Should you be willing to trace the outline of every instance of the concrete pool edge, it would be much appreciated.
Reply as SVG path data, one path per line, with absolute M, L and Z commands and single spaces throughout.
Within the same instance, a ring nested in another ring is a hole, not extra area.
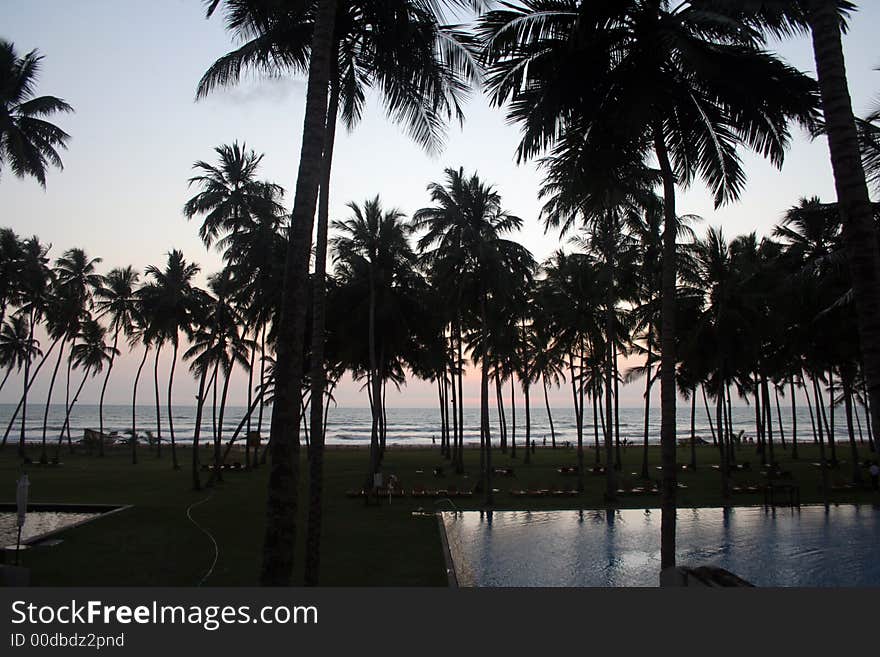
M 65 503 L 28 503 L 28 512 L 50 511 L 85 512 L 100 512 L 97 516 L 84 519 L 68 525 L 22 540 L 22 545 L 31 546 L 52 538 L 64 532 L 77 528 L 94 521 L 131 508 L 134 505 L 112 504 L 87 504 Z M 17 506 L 13 503 L 0 503 L 0 511 L 9 512 L 16 512 Z
M 455 568 L 455 564 L 450 551 L 443 512 L 437 512 L 436 515 L 441 541 L 441 545 L 443 553 L 446 570 L 448 587 L 456 589 L 459 588 L 459 584 Z

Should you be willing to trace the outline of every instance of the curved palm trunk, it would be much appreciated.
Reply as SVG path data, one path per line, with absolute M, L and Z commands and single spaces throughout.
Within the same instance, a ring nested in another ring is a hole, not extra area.
M 137 442 L 136 419 L 136 398 L 139 379 L 150 349 L 149 344 L 145 345 L 143 358 L 138 368 L 134 382 L 132 400 L 132 422 L 131 445 L 132 464 L 137 464 Z
M 675 376 L 676 354 L 676 286 L 677 282 L 676 257 L 677 218 L 675 191 L 675 178 L 669 159 L 661 124 L 658 119 L 653 126 L 655 149 L 662 176 L 664 193 L 664 230 L 663 237 L 660 344 L 661 350 L 661 455 L 662 468 L 661 529 L 661 570 L 675 566 L 676 506 L 677 502 L 676 433 L 676 389 Z
M 729 484 L 729 466 L 727 458 L 727 451 L 722 433 L 720 431 L 718 444 L 720 451 L 720 467 L 722 482 L 722 496 L 726 499 L 729 495 L 730 491 Z M 724 422 L 724 389 L 722 384 L 717 394 L 716 407 L 716 419 L 719 427 L 722 427 Z M 719 374 L 719 380 L 721 379 Z
M 0 443 L 0 448 L 5 447 L 9 435 L 21 409 L 25 411 L 22 422 L 22 431 L 19 444 L 19 456 L 23 458 L 25 456 L 24 447 L 24 418 L 26 414 L 26 404 L 27 394 L 42 366 L 48 359 L 55 347 L 58 343 L 60 339 L 56 339 L 50 346 L 49 350 L 44 354 L 31 376 L 29 376 L 30 370 L 30 359 L 28 358 L 25 363 L 25 370 L 23 380 L 23 390 L 17 406 L 10 419 L 1 442 Z
M 460 420 L 458 414 L 456 375 L 454 345 L 454 339 L 450 330 L 450 351 L 451 365 L 450 370 L 452 379 L 450 388 L 451 390 L 451 401 L 453 417 L 453 431 L 452 460 L 458 470 L 458 459 L 459 453 L 458 446 L 459 442 Z
M 70 417 L 74 407 L 85 384 L 90 370 L 86 367 L 81 381 L 77 388 L 73 398 L 66 410 L 65 419 L 63 424 L 56 451 L 56 458 L 58 458 L 60 452 L 60 448 L 65 434 L 65 430 L 68 430 L 68 436 L 69 434 Z
M 368 330 L 370 373 L 371 432 L 370 453 L 370 467 L 365 485 L 368 489 L 372 484 L 372 476 L 378 472 L 380 456 L 379 432 L 380 414 L 381 385 L 376 348 L 375 312 L 376 298 L 373 265 L 371 260 L 370 269 L 369 308 L 369 323 Z
M 850 99 L 841 40 L 840 23 L 835 4 L 824 0 L 806 0 L 821 98 L 839 208 L 843 226 L 843 236 L 851 275 L 864 372 L 868 390 L 874 427 L 880 426 L 880 249 L 859 149 L 857 132 Z
M 176 448 L 173 420 L 172 390 L 178 352 L 178 337 L 176 334 L 173 339 L 173 350 L 171 366 L 169 376 L 169 381 L 167 393 L 167 402 L 169 418 L 169 433 L 171 445 L 172 459 L 172 466 L 174 470 L 179 469 Z
M 3 388 L 11 373 L 13 369 L 11 365 L 7 370 L 6 373 L 3 378 L 2 382 L 0 382 L 0 390 L 1 392 Z
M 24 380 L 24 387 L 22 399 L 23 403 L 22 408 L 22 415 L 19 446 L 19 457 L 25 459 L 25 439 L 27 412 L 27 398 L 30 387 L 36 377 L 36 373 L 31 377 L 29 377 L 30 361 L 29 355 L 25 363 Z M 29 331 L 28 346 L 33 345 L 33 339 L 35 319 L 35 313 L 31 312 Z
M 226 462 L 226 460 L 235 442 L 243 429 L 249 423 L 255 409 L 262 400 L 262 394 L 258 394 L 256 398 L 252 400 L 245 415 L 240 421 L 230 438 L 223 453 L 221 460 L 221 464 Z
M 530 401 L 530 385 L 527 376 L 524 382 L 525 423 L 525 443 L 526 449 L 525 454 L 524 463 L 528 464 L 531 460 L 530 455 L 534 448 L 534 444 L 531 435 Z
M 266 353 L 265 345 L 266 341 L 267 322 L 263 322 L 261 338 L 261 345 L 260 349 L 261 353 L 260 362 L 260 381 L 261 399 L 266 385 L 265 371 Z M 264 404 L 261 403 L 258 410 L 257 433 L 262 437 L 262 429 Z M 255 446 L 253 458 L 253 468 L 260 464 L 259 446 Z M 268 449 L 268 444 L 263 453 L 263 459 L 265 459 L 266 449 Z
M 161 411 L 159 389 L 158 369 L 159 363 L 159 358 L 162 346 L 162 342 L 158 342 L 156 350 L 154 364 L 154 383 L 157 433 L 156 435 L 157 443 L 157 458 L 161 458 Z
M 598 388 L 598 380 L 595 376 L 594 371 L 590 394 L 593 413 L 593 426 L 595 454 L 595 466 L 601 465 L 601 453 L 599 433 L 599 419 L 598 415 L 599 403 L 599 398 L 600 394 Z
M 830 449 L 831 462 L 834 467 L 837 467 L 838 461 L 836 457 L 835 420 L 834 419 L 835 410 L 834 393 L 834 377 L 833 370 L 829 370 L 829 411 L 830 419 L 828 427 L 828 442 Z
M 615 467 L 618 471 L 622 469 L 622 461 L 620 439 L 619 395 L 619 381 L 618 358 L 617 351 L 615 347 L 613 356 L 614 382 L 614 416 L 615 438 Z
M 102 385 L 99 401 L 99 434 L 98 457 L 104 457 L 104 438 L 103 407 L 106 390 L 117 352 L 118 339 L 120 331 L 118 324 L 114 334 L 113 346 L 107 370 Z
M 263 562 L 260 580 L 262 585 L 284 586 L 290 584 L 293 568 L 299 481 L 299 408 L 303 370 L 302 358 L 307 301 L 308 266 L 318 185 L 320 181 L 325 135 L 327 108 L 327 95 L 333 47 L 333 33 L 337 4 L 337 0 L 320 0 L 315 10 L 315 26 L 313 32 L 302 143 L 286 261 L 284 282 L 278 329 L 276 376 L 271 433 L 272 466 L 268 488 L 266 529 L 263 548 Z
M 549 402 L 547 381 L 546 377 L 542 377 L 546 410 L 547 410 L 548 418 L 551 434 L 551 448 L 555 450 L 556 446 L 555 429 Z
M 42 434 L 40 463 L 47 463 L 48 460 L 46 448 L 48 415 L 54 386 L 61 360 L 64 352 L 65 340 L 62 340 L 61 345 L 52 375 L 47 393 L 44 415 L 42 426 Z M 63 439 L 63 430 L 62 437 Z
M 764 409 L 766 418 L 767 440 L 769 451 L 770 464 L 776 463 L 774 448 L 773 431 L 772 415 L 768 385 L 766 376 L 763 376 L 761 381 L 764 403 Z

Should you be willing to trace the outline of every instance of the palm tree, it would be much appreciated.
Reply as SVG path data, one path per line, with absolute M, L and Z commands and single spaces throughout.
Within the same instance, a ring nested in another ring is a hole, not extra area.
M 731 19 L 701 11 L 688 0 L 673 5 L 667 0 L 629 0 L 598 5 L 577 0 L 529 0 L 519 6 L 487 13 L 479 23 L 484 58 L 489 67 L 489 87 L 496 104 L 508 104 L 508 117 L 525 125 L 517 156 L 527 159 L 549 147 L 576 144 L 581 151 L 607 152 L 607 143 L 617 141 L 621 149 L 657 158 L 664 190 L 664 227 L 661 320 L 661 444 L 663 471 L 662 569 L 675 564 L 676 437 L 675 324 L 677 214 L 675 184 L 687 184 L 698 176 L 709 185 L 717 205 L 737 199 L 746 179 L 736 150 L 743 143 L 780 165 L 789 139 L 788 121 L 811 122 L 816 103 L 815 86 L 812 80 L 760 49 L 754 31 Z
M 173 351 L 167 393 L 167 404 L 173 469 L 179 469 L 173 423 L 172 394 L 173 380 L 178 353 L 180 332 L 189 333 L 191 329 L 192 317 L 198 310 L 201 291 L 192 285 L 192 280 L 201 269 L 196 263 L 187 263 L 182 252 L 177 249 L 168 253 L 166 265 L 163 269 L 150 265 L 145 270 L 145 275 L 152 279 L 138 290 L 143 304 L 145 316 L 149 317 L 150 325 L 147 335 L 149 340 L 156 343 L 158 350 L 160 342 L 171 341 Z
M 65 252 L 61 257 L 56 260 L 56 274 L 60 293 L 70 298 L 71 302 L 78 305 L 82 315 L 90 312 L 93 306 L 93 291 L 99 288 L 103 282 L 103 277 L 95 272 L 95 266 L 103 260 L 99 258 L 89 258 L 83 249 L 73 248 Z M 70 406 L 70 379 L 73 362 L 72 350 L 67 363 L 67 373 L 65 391 L 65 404 Z M 75 346 L 78 335 L 78 330 L 71 335 L 72 345 Z M 72 451 L 71 439 L 68 426 L 68 444 Z
M 48 300 L 52 273 L 48 265 L 49 260 L 47 256 L 50 246 L 42 245 L 36 236 L 22 242 L 22 256 L 18 287 L 23 303 L 17 313 L 27 314 L 29 331 L 28 344 L 34 344 L 34 332 L 46 309 Z M 4 443 L 19 410 L 22 410 L 22 417 L 18 451 L 20 457 L 25 458 L 25 434 L 28 392 L 41 366 L 59 340 L 55 339 L 35 371 L 32 375 L 30 370 L 32 359 L 25 360 L 23 383 L 23 394 L 4 436 Z
M 83 371 L 82 379 L 74 395 L 72 400 L 66 408 L 65 418 L 58 444 L 60 448 L 65 429 L 69 429 L 70 415 L 88 378 L 101 372 L 105 363 L 111 362 L 117 351 L 114 347 L 110 347 L 105 343 L 106 329 L 93 319 L 87 319 L 81 323 L 79 334 L 80 341 L 71 348 L 71 357 L 76 367 L 81 367 Z
M 425 262 L 446 272 L 457 300 L 456 332 L 460 332 L 462 307 L 466 306 L 473 309 L 480 331 L 487 335 L 491 333 L 488 317 L 488 306 L 523 292 L 531 279 L 535 263 L 530 253 L 521 245 L 501 236 L 521 228 L 522 220 L 502 208 L 500 196 L 493 186 L 483 183 L 477 174 L 466 176 L 463 169 L 446 168 L 446 183 L 431 183 L 428 188 L 434 206 L 418 209 L 413 218 L 413 230 L 425 230 L 417 242 Z M 488 394 L 489 358 L 483 358 L 481 370 L 481 434 L 485 448 L 484 472 L 487 504 L 491 504 L 493 499 L 492 486 L 491 443 L 489 439 L 489 419 Z
M 21 57 L 17 55 L 13 43 L 0 38 L 0 173 L 7 165 L 18 178 L 29 176 L 37 179 L 41 186 L 46 187 L 46 170 L 49 165 L 64 169 L 57 148 L 66 149 L 70 136 L 45 118 L 59 112 L 73 112 L 72 107 L 61 99 L 53 96 L 34 97 L 35 88 L 43 57 L 35 49 Z
M 102 386 L 99 401 L 99 456 L 103 456 L 103 441 L 104 435 L 103 408 L 105 395 L 110 376 L 115 360 L 120 334 L 124 337 L 132 337 L 138 302 L 136 291 L 139 275 L 130 265 L 123 268 L 114 268 L 105 276 L 102 285 L 95 290 L 97 317 L 109 316 L 113 340 L 107 370 Z
M 202 214 L 204 218 L 198 234 L 208 248 L 227 232 L 236 233 L 255 220 L 256 216 L 277 215 L 283 213 L 284 209 L 277 201 L 283 196 L 283 189 L 275 184 L 257 180 L 256 175 L 263 156 L 247 149 L 246 145 L 235 142 L 230 146 L 225 144 L 214 148 L 220 163 L 215 166 L 199 160 L 192 166 L 201 173 L 189 179 L 189 186 L 198 186 L 199 192 L 185 203 L 183 213 L 189 219 Z
M 19 279 L 19 274 L 22 263 L 23 253 L 23 245 L 16 233 L 11 228 L 0 228 L 0 325 L 6 317 L 6 313 L 8 305 L 15 305 L 20 302 Z
M 236 83 L 245 70 L 254 69 L 272 74 L 301 72 L 308 67 L 311 82 L 314 62 L 309 56 L 320 37 L 327 61 L 321 60 L 321 85 L 329 84 L 320 173 L 315 185 L 320 184 L 315 258 L 313 336 L 312 363 L 311 394 L 314 399 L 323 398 L 325 382 L 322 341 L 325 311 L 327 235 L 329 215 L 329 185 L 338 113 L 350 130 L 362 118 L 366 86 L 380 89 L 389 115 L 397 122 L 405 124 L 413 138 L 428 150 L 436 150 L 441 144 L 444 121 L 454 113 L 461 120 L 460 97 L 465 87 L 464 80 L 476 80 L 477 67 L 465 45 L 471 41 L 467 35 L 440 22 L 440 3 L 417 0 L 396 0 L 379 3 L 345 0 L 326 5 L 326 13 L 307 11 L 305 6 L 279 8 L 267 3 L 244 0 L 227 0 L 227 24 L 245 44 L 218 60 L 201 79 L 196 97 L 206 96 L 215 86 Z M 319 566 L 320 500 L 322 449 L 310 450 L 310 528 L 307 538 L 306 585 L 315 585 Z M 312 406 L 310 421 L 313 435 L 322 435 L 320 404 Z M 215 11 L 220 0 L 209 3 L 208 17 Z M 321 22 L 321 18 L 334 22 L 333 28 Z M 468 4 L 459 0 L 451 0 L 450 5 Z M 330 33 L 318 32 L 319 25 Z M 315 105 L 315 130 L 318 125 Z
M 407 272 L 412 270 L 416 257 L 409 243 L 407 228 L 403 222 L 404 215 L 397 209 L 383 210 L 381 202 L 377 196 L 360 206 L 353 202 L 347 204 L 353 215 L 347 220 L 333 222 L 333 229 L 340 233 L 331 242 L 335 258 L 351 275 L 360 269 L 366 273 L 368 304 L 368 317 L 367 322 L 370 398 L 372 413 L 371 444 L 369 474 L 370 482 L 374 473 L 378 472 L 381 460 L 380 427 L 382 420 L 382 385 L 388 374 L 385 364 L 392 354 L 386 353 L 379 343 L 377 326 L 387 315 L 391 290 Z
M 30 330 L 26 315 L 15 315 L 3 323 L 0 333 L 0 367 L 7 369 L 0 385 L 1 391 L 13 370 L 17 372 L 28 362 L 40 353 L 37 341 L 31 338 Z
M 132 464 L 137 465 L 137 449 L 138 437 L 136 425 L 136 410 L 137 390 L 140 377 L 151 347 L 151 326 L 150 321 L 146 316 L 146 309 L 141 298 L 138 298 L 132 311 L 132 327 L 129 337 L 129 347 L 132 351 L 139 343 L 143 344 L 144 349 L 142 358 L 137 369 L 133 384 L 132 395 L 132 413 L 131 444 Z
M 880 420 L 880 248 L 877 228 L 873 218 L 865 171 L 860 154 L 859 132 L 852 109 L 841 39 L 850 12 L 856 8 L 854 3 L 844 0 L 763 0 L 757 3 L 746 0 L 704 0 L 726 12 L 777 35 L 784 35 L 808 29 L 811 35 L 824 121 L 823 130 L 827 136 L 838 203 L 843 225 L 843 236 L 853 283 L 853 294 L 857 311 L 857 323 L 874 427 L 878 427 Z

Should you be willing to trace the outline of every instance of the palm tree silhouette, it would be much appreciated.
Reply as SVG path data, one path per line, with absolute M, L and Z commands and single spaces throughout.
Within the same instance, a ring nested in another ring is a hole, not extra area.
M 523 220 L 502 209 L 500 195 L 492 186 L 484 184 L 476 174 L 466 177 L 463 169 L 446 168 L 446 183 L 432 183 L 427 187 L 434 206 L 419 209 L 413 216 L 413 230 L 426 232 L 416 242 L 427 266 L 445 272 L 443 278 L 453 284 L 454 293 L 458 300 L 455 330 L 460 344 L 463 304 L 474 310 L 481 331 L 489 335 L 488 308 L 492 300 L 504 299 L 526 288 L 532 276 L 534 262 L 530 253 L 521 245 L 501 236 L 521 228 Z M 487 504 L 493 500 L 488 398 L 489 360 L 483 358 L 481 370 L 481 441 L 485 446 L 484 480 Z M 461 376 L 459 372 L 459 392 L 460 416 L 462 411 Z
M 817 101 L 815 84 L 807 77 L 760 49 L 754 31 L 732 19 L 696 10 L 697 2 L 668 3 L 643 0 L 630 0 L 601 6 L 576 0 L 530 0 L 518 6 L 490 12 L 482 17 L 478 28 L 489 73 L 488 86 L 496 104 L 508 104 L 508 117 L 524 125 L 518 156 L 523 160 L 552 147 L 576 144 L 584 152 L 606 152 L 609 142 L 645 162 L 650 152 L 658 161 L 664 192 L 664 231 L 661 344 L 661 444 L 663 474 L 662 569 L 675 565 L 676 436 L 675 323 L 677 213 L 675 187 L 699 177 L 709 185 L 717 205 L 737 199 L 746 180 L 736 149 L 744 144 L 780 165 L 789 140 L 788 123 L 792 119 L 811 124 Z
M 181 332 L 189 334 L 191 330 L 192 316 L 199 311 L 200 295 L 204 293 L 192 284 L 193 279 L 201 269 L 196 263 L 187 263 L 182 252 L 176 249 L 168 253 L 165 267 L 161 269 L 152 265 L 146 267 L 145 276 L 151 280 L 143 285 L 139 291 L 142 301 L 145 315 L 149 317 L 150 325 L 146 337 L 160 348 L 162 342 L 170 341 L 173 351 L 167 391 L 167 405 L 172 455 L 172 467 L 179 470 L 176 448 L 173 420 L 172 393 L 173 381 L 179 346 L 179 336 Z
M 28 322 L 28 318 L 24 315 L 14 315 L 5 321 L 0 329 L 0 367 L 7 369 L 0 385 L 1 391 L 13 370 L 18 372 L 30 361 L 35 357 L 41 355 L 38 341 L 33 340 Z
M 13 43 L 0 38 L 0 133 L 0 172 L 7 167 L 20 179 L 30 175 L 46 188 L 46 170 L 49 165 L 64 169 L 57 149 L 66 149 L 70 135 L 45 119 L 53 114 L 73 111 L 71 106 L 59 98 L 52 96 L 34 97 L 35 87 L 43 58 L 35 49 L 22 57 L 18 56 Z
M 102 386 L 99 401 L 99 456 L 104 456 L 104 428 L 103 409 L 106 390 L 118 350 L 119 337 L 129 338 L 133 335 L 138 300 L 136 291 L 139 275 L 131 266 L 112 269 L 104 278 L 103 283 L 95 290 L 97 318 L 108 316 L 110 320 L 109 326 L 113 336 L 113 340 L 106 372 Z

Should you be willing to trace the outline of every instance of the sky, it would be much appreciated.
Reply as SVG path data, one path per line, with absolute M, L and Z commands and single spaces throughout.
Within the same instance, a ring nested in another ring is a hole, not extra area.
M 292 200 L 301 141 L 305 88 L 304 79 L 255 79 L 195 103 L 196 84 L 210 64 L 235 46 L 219 15 L 207 20 L 201 0 L 0 0 L 0 38 L 12 41 L 20 55 L 35 48 L 45 57 L 36 92 L 61 97 L 73 106 L 75 114 L 56 116 L 53 121 L 71 135 L 68 151 L 62 153 L 64 171 L 50 170 L 45 191 L 36 181 L 0 174 L 0 225 L 51 244 L 53 259 L 70 247 L 83 247 L 90 256 L 103 258 L 98 271 L 131 264 L 141 272 L 148 264 L 162 264 L 173 247 L 203 267 L 199 282 L 222 266 L 218 253 L 206 249 L 197 236 L 198 222 L 185 220 L 181 208 L 193 192 L 187 185 L 195 160 L 214 160 L 213 147 L 237 140 L 265 155 L 260 174 L 289 190 L 288 206 Z M 398 208 L 408 215 L 428 204 L 427 183 L 442 180 L 444 168 L 462 166 L 497 186 L 506 209 L 526 220 L 518 237 L 540 262 L 565 243 L 557 233 L 545 234 L 539 220 L 541 176 L 534 163 L 516 164 L 515 152 L 519 131 L 477 91 L 466 105 L 466 122 L 449 128 L 444 152 L 429 156 L 387 119 L 381 104 L 371 95 L 363 121 L 351 132 L 338 130 L 331 187 L 331 220 L 348 217 L 347 203 L 380 195 L 385 206 Z M 835 197 L 826 141 L 811 138 L 794 127 L 794 139 L 781 172 L 757 156 L 742 152 L 749 181 L 741 201 L 716 209 L 702 184 L 679 190 L 678 211 L 704 217 L 698 233 L 708 226 L 721 226 L 728 237 L 752 231 L 768 236 L 784 211 L 804 196 L 817 196 L 830 203 Z M 862 116 L 878 102 L 880 57 L 875 30 L 880 23 L 880 2 L 862 2 L 843 41 L 854 111 Z M 106 403 L 130 403 L 130 386 L 141 354 L 125 354 L 116 361 Z M 400 392 L 388 390 L 388 406 L 426 407 L 437 403 L 433 385 L 412 380 Z M 790 63 L 813 76 L 815 69 L 808 35 L 768 46 Z M 360 385 L 345 379 L 335 393 L 340 406 L 361 407 L 369 405 Z M 175 403 L 194 404 L 197 382 L 180 367 L 173 386 Z M 641 404 L 642 382 L 621 388 L 622 406 Z M 473 372 L 466 381 L 466 404 L 479 405 L 479 379 Z M 230 404 L 242 403 L 247 395 L 243 376 L 231 384 Z M 83 403 L 96 402 L 100 387 L 98 379 L 87 384 L 80 398 Z M 0 394 L 0 402 L 17 402 L 20 386 L 12 382 Z M 570 396 L 565 389 L 552 391 L 551 404 L 570 407 Z M 46 375 L 32 389 L 32 399 L 46 399 Z M 153 397 L 152 385 L 142 385 L 137 398 L 146 405 Z M 163 380 L 171 363 L 167 356 L 159 365 Z

